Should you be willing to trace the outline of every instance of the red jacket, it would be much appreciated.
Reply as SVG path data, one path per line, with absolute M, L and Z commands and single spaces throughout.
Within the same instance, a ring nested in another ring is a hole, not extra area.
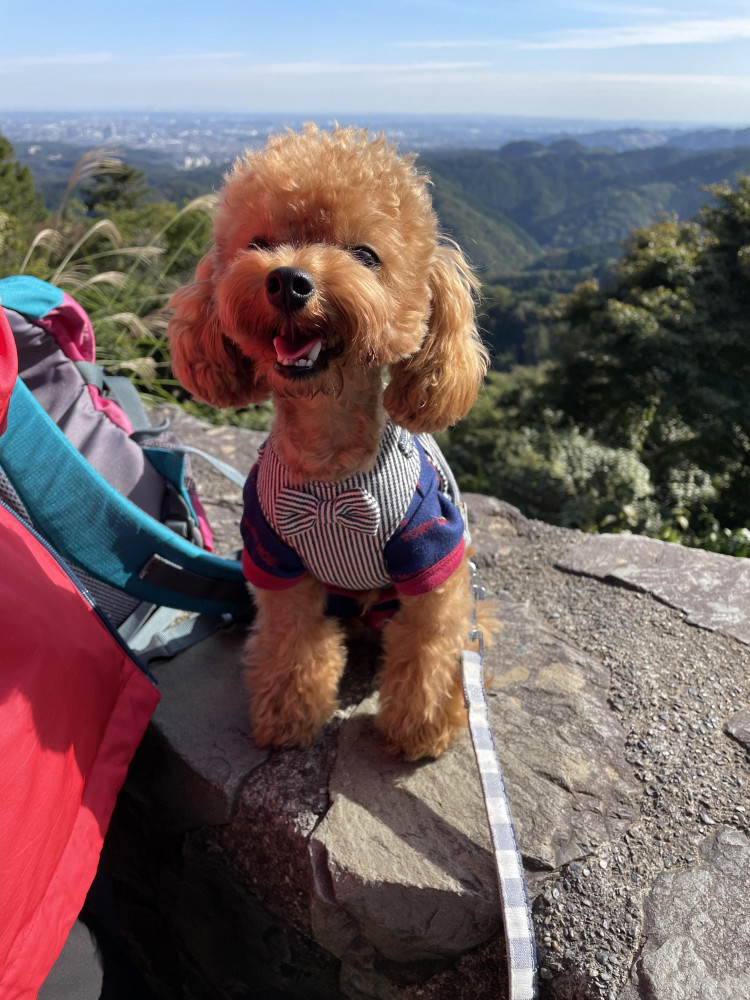
M 5 1000 L 32 1000 L 51 969 L 77 916 L 96 871 L 104 835 L 129 764 L 159 697 L 153 684 L 84 597 L 54 554 L 0 503 L 0 996 Z M 17 371 L 14 342 L 4 316 L 0 310 L 0 433 L 5 430 L 9 401 Z

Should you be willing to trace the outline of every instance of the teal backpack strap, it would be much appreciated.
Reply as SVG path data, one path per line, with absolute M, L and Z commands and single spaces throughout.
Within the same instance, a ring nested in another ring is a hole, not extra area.
M 176 445 L 172 447 L 174 451 L 181 454 L 192 454 L 200 457 L 211 465 L 219 472 L 232 482 L 242 488 L 245 485 L 246 477 L 235 468 L 219 459 L 202 450 L 192 446 L 184 445 Z
M 240 563 L 212 555 L 178 536 L 125 498 L 99 476 L 54 423 L 19 378 L 12 395 L 8 419 L 8 431 L 0 439 L 0 461 L 39 531 L 72 563 L 145 602 L 211 614 L 238 613 L 247 609 L 250 602 Z

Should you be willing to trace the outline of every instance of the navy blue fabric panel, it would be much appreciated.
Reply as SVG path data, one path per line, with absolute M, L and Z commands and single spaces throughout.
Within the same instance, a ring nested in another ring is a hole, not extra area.
M 436 566 L 463 544 L 464 522 L 460 512 L 438 488 L 438 475 L 427 460 L 421 445 L 417 442 L 421 455 L 420 478 L 415 495 L 402 523 L 385 548 L 386 566 L 396 586 L 417 577 L 425 571 Z

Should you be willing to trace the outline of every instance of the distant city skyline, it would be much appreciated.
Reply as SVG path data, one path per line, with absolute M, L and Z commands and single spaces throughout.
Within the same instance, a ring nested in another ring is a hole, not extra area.
M 213 112 L 222 113 L 357 116 L 363 123 L 376 114 L 484 114 L 615 121 L 741 125 L 750 123 L 750 18 L 745 0 L 714 0 L 709 8 L 668 0 L 649 3 L 588 0 L 382 0 L 378 7 L 324 0 L 315 5 L 289 0 L 279 5 L 228 0 L 220 7 L 183 0 L 132 0 L 118 22 L 91 0 L 64 9 L 48 0 L 9 5 L 3 10 L 4 49 L 0 61 L 0 110 Z

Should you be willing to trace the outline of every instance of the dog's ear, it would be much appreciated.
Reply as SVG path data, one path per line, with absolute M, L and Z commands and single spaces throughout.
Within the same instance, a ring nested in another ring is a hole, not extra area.
M 168 327 L 173 370 L 180 383 L 198 398 L 215 406 L 237 408 L 261 402 L 267 397 L 268 393 L 264 385 L 258 384 L 254 365 L 222 331 L 218 315 L 213 278 L 214 256 L 212 251 L 204 256 L 197 267 L 194 281 L 175 292 L 169 303 L 175 310 Z
M 386 389 L 384 399 L 385 408 L 394 422 L 414 433 L 433 432 L 454 424 L 470 410 L 475 400 L 488 365 L 488 354 L 480 339 L 475 322 L 475 297 L 480 285 L 459 249 L 453 245 L 442 245 L 437 248 L 429 278 L 432 306 L 426 335 L 419 350 L 412 356 L 391 366 L 389 384 Z

